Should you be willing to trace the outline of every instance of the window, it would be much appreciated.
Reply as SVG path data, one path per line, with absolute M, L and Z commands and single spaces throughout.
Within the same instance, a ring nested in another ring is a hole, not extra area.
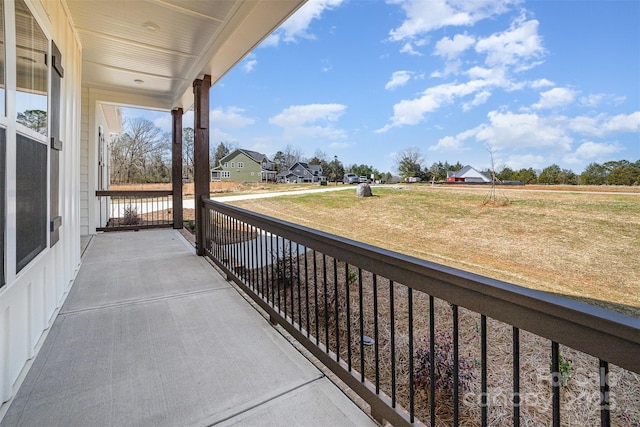
M 244 166 L 244 162 L 238 162 L 238 168 L 243 168 Z
M 48 40 L 39 26 L 23 0 L 16 0 L 15 4 L 16 14 L 16 104 L 17 122 L 41 134 L 46 136 L 48 127 L 47 110 L 48 71 L 47 63 Z
M 221 173 L 220 177 L 223 178 L 230 178 L 230 171 L 221 171 Z
M 16 271 L 18 272 L 40 253 L 46 247 L 47 227 L 47 145 L 18 134 L 16 144 Z
M 235 166 L 235 162 L 231 162 L 231 168 L 234 168 Z
M 224 162 L 224 168 L 228 168 L 228 162 Z
M 41 252 L 46 248 L 48 224 L 47 186 L 48 154 L 49 145 L 46 136 L 48 132 L 47 104 L 48 100 L 48 72 L 47 59 L 49 43 L 43 32 L 23 0 L 15 0 L 16 30 L 16 120 L 19 132 L 16 136 L 16 187 L 15 191 L 16 209 L 16 272 L 20 271 Z M 25 130 L 20 125 L 44 136 L 42 137 L 24 136 Z

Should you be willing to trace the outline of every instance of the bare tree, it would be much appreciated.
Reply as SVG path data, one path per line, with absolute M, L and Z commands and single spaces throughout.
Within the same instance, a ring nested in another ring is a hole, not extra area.
M 494 155 L 496 151 L 492 146 L 487 146 L 486 148 L 490 155 L 491 165 L 490 173 L 491 175 L 491 187 L 489 192 L 482 203 L 486 205 L 487 203 L 495 204 L 498 202 L 496 194 L 496 184 L 499 180 L 497 177 L 495 170 L 496 170 L 495 166 Z M 506 203 L 510 203 L 508 199 L 505 194 L 504 196 Z
M 300 148 L 289 145 L 288 144 L 282 152 L 283 157 L 282 161 L 284 169 L 288 169 L 297 162 L 303 161 L 303 156 L 302 152 Z
M 190 127 L 187 127 L 183 129 L 182 141 L 183 161 L 183 176 L 185 176 L 190 180 L 188 181 L 193 181 L 194 165 L 194 129 Z
M 168 134 L 164 133 L 150 121 L 142 118 L 133 118 L 125 121 L 124 126 L 125 132 L 112 143 L 111 150 L 111 164 L 112 170 L 111 183 L 133 183 L 148 182 L 156 178 L 152 169 L 157 170 L 157 163 L 159 159 L 166 162 L 166 156 L 170 148 L 170 139 Z

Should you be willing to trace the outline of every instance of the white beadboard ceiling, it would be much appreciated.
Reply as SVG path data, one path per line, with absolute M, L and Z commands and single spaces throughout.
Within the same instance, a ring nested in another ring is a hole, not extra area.
M 307 0 L 66 0 L 67 4 L 82 45 L 83 65 L 83 86 L 104 90 L 112 94 L 112 101 L 117 102 L 118 94 L 122 94 L 123 99 L 139 99 L 142 106 L 170 109 L 176 107 L 189 108 L 193 102 L 192 82 L 206 74 L 211 75 L 213 84 L 303 4 Z

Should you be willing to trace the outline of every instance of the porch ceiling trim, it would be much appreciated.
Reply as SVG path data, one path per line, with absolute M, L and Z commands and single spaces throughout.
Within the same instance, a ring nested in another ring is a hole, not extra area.
M 175 108 L 189 109 L 193 103 L 192 81 L 210 74 L 213 85 L 308 0 L 218 0 L 214 1 L 174 0 L 65 0 L 83 51 L 82 85 L 102 93 L 109 93 L 109 101 L 115 103 L 122 99 L 123 104 L 169 110 Z

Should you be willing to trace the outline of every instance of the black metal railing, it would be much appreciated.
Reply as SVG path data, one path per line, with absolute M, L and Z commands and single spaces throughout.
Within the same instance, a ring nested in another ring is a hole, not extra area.
M 560 296 L 531 290 L 346 239 L 216 202 L 204 200 L 205 253 L 267 312 L 273 322 L 280 324 L 370 405 L 373 417 L 398 425 L 421 423 L 436 425 L 573 425 L 577 419 L 584 425 L 610 425 L 612 419 L 621 425 L 639 415 L 637 390 L 640 383 L 640 320 Z
M 135 230 L 150 228 L 171 227 L 173 223 L 172 208 L 172 191 L 160 190 L 152 190 L 128 191 L 119 190 L 115 191 L 95 191 L 99 202 L 98 205 L 100 221 L 100 227 L 95 228 L 98 231 Z

